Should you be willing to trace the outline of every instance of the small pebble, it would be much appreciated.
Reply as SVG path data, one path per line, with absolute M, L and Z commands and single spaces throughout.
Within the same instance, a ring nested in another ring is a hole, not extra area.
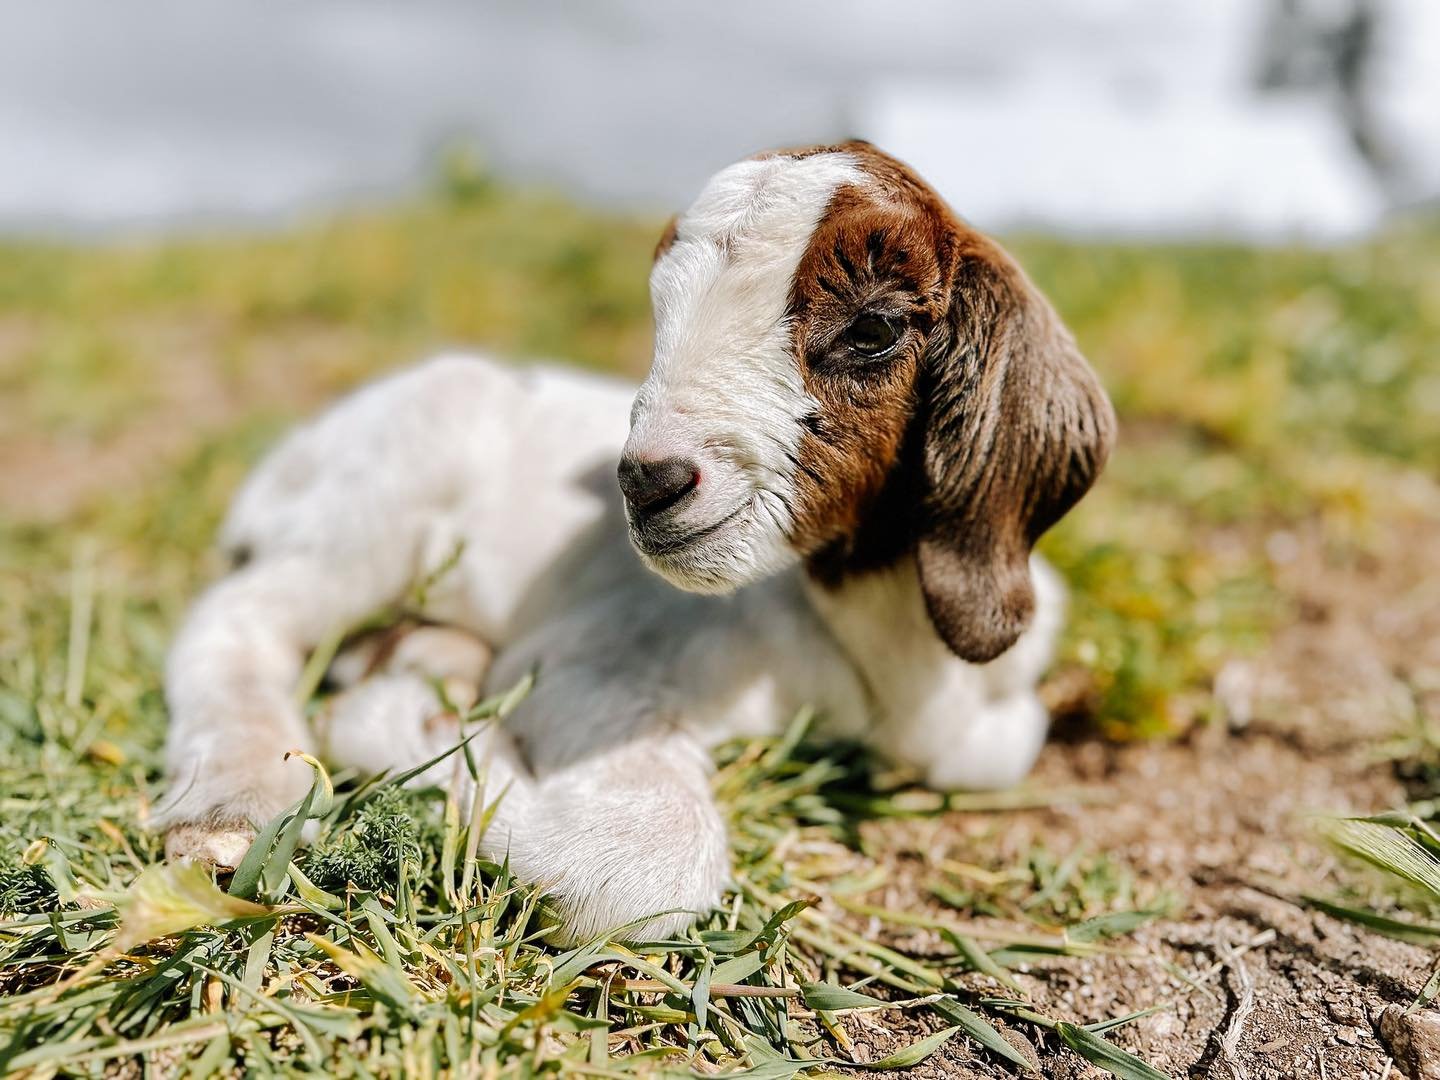
M 1409 1080 L 1440 1080 L 1440 1017 L 1432 1010 L 1423 1010 L 1412 1013 L 1392 1004 L 1384 1009 L 1379 1019 L 1378 1027 L 1381 1038 L 1399 1068 Z
M 1354 1027 L 1367 1027 L 1368 1023 L 1361 1010 L 1348 1002 L 1340 1001 L 1331 1001 L 1326 1004 L 1327 1012 L 1331 1020 L 1338 1024 Z

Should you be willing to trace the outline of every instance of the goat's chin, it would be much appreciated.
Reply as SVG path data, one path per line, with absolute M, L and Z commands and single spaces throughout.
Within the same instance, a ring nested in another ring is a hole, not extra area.
M 654 557 L 642 553 L 642 559 L 647 567 L 670 584 L 686 592 L 713 595 L 722 595 L 730 593 L 747 583 L 714 573 L 710 568 L 686 564 L 686 560 L 674 556 Z
M 799 558 L 783 536 L 769 536 L 758 530 L 739 528 L 715 537 L 679 548 L 657 553 L 649 552 L 637 544 L 637 551 L 646 566 L 675 587 L 688 592 L 717 595 L 726 594 L 770 576 L 797 562 Z

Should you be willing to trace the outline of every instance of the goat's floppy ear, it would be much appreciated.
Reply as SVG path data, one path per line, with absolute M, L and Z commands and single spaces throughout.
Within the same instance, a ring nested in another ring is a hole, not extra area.
M 652 263 L 659 260 L 670 248 L 674 243 L 678 234 L 678 228 L 679 214 L 671 216 L 658 240 L 652 256 Z
M 1030 547 L 1091 487 L 1107 457 L 1115 426 L 1113 410 L 1097 380 L 1053 310 L 1005 253 L 980 236 L 959 236 L 949 310 L 926 350 L 921 373 L 923 489 L 917 556 L 920 579 L 929 614 L 938 633 L 959 657 L 976 663 L 991 660 L 1013 645 L 1032 619 L 1035 597 L 1029 566 Z

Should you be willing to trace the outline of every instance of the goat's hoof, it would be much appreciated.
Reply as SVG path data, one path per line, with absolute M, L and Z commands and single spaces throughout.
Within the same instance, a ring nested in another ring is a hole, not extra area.
M 233 820 L 210 823 L 188 823 L 176 825 L 167 831 L 165 837 L 165 854 L 168 861 L 191 861 L 203 863 L 223 871 L 234 870 L 243 859 L 255 837 L 255 830 L 245 821 Z

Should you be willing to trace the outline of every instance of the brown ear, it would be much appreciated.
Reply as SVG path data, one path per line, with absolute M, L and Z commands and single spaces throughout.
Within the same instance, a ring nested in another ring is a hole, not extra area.
M 652 256 L 652 264 L 660 259 L 670 248 L 677 239 L 679 214 L 671 216 L 660 236 Z
M 1012 646 L 1031 620 L 1035 600 L 1029 565 L 1030 548 L 1091 486 L 1106 460 L 1115 429 L 1114 413 L 1099 383 L 1051 307 L 1003 251 L 976 233 L 959 236 L 949 311 L 927 349 L 922 373 L 924 490 L 917 556 L 921 584 L 934 628 L 959 657 L 976 663 L 991 660 Z

